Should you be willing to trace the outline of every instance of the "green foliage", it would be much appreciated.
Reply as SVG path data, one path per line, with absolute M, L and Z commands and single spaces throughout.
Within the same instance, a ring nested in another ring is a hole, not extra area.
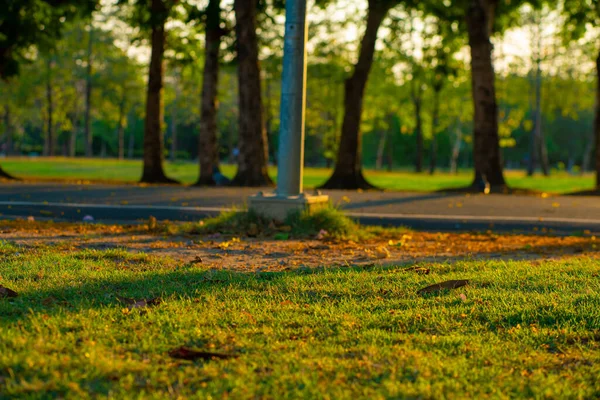
M 327 231 L 323 236 L 338 238 L 358 238 L 365 235 L 361 228 L 355 221 L 348 217 L 340 209 L 330 206 L 329 207 L 319 210 L 310 213 L 306 211 L 291 214 L 286 220 L 286 225 L 291 226 L 293 235 L 304 237 L 313 237 L 317 235 L 322 231 Z
M 22 62 L 30 59 L 34 49 L 52 48 L 54 42 L 60 35 L 66 21 L 70 21 L 79 16 L 88 16 L 96 7 L 98 0 L 4 0 L 0 11 L 0 78 L 7 78 L 19 74 L 19 66 Z

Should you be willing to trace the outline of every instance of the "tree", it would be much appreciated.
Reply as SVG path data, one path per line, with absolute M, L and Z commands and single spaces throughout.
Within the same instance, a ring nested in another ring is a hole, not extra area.
M 433 1 L 427 4 L 428 8 L 439 17 L 456 21 L 466 33 L 469 45 L 471 58 L 471 69 L 472 93 L 474 110 L 473 131 L 473 150 L 475 174 L 471 187 L 478 191 L 505 191 L 507 187 L 504 177 L 500 150 L 499 135 L 498 109 L 495 85 L 495 74 L 493 62 L 493 46 L 490 38 L 496 33 L 500 33 L 517 20 L 514 15 L 527 0 L 454 0 L 442 4 Z M 528 2 L 538 6 L 540 1 L 532 0 Z
M 217 135 L 217 117 L 218 103 L 217 99 L 218 89 L 219 61 L 219 51 L 222 37 L 225 31 L 221 25 L 221 13 L 220 0 L 210 0 L 205 13 L 205 49 L 202 92 L 201 99 L 201 114 L 199 138 L 199 166 L 200 170 L 197 185 L 216 185 L 213 175 L 219 168 L 219 159 Z
M 495 89 L 495 76 L 492 58 L 493 47 L 491 40 L 497 6 L 497 0 L 470 0 L 466 12 L 466 21 L 471 57 L 472 91 L 474 107 L 474 147 L 475 177 L 472 186 L 481 191 L 494 189 L 503 191 L 506 185 L 503 174 L 498 132 L 498 110 Z
M 87 53 L 86 58 L 87 63 L 86 68 L 86 78 L 85 101 L 84 127 L 85 149 L 85 153 L 86 157 L 93 157 L 93 136 L 91 130 L 91 120 L 92 86 L 92 60 L 93 52 L 94 30 L 93 23 L 90 22 L 89 27 Z
M 166 176 L 163 167 L 164 148 L 163 125 L 163 116 L 164 112 L 163 101 L 164 71 L 164 58 L 166 43 L 166 23 L 174 12 L 174 7 L 178 0 L 134 0 L 132 12 L 130 18 L 135 25 L 150 33 L 150 44 L 151 50 L 146 97 L 143 150 L 143 169 L 142 176 L 140 181 L 146 183 L 176 183 L 176 181 Z M 126 4 L 129 0 L 122 0 Z
M 376 43 L 379 29 L 389 10 L 400 2 L 399 0 L 369 0 L 366 29 L 362 39 L 357 63 L 354 66 L 354 70 L 351 76 L 346 79 L 344 89 L 344 114 L 341 135 L 336 164 L 332 176 L 323 184 L 321 188 L 334 189 L 368 189 L 374 187 L 364 177 L 362 171 L 361 142 L 360 126 L 363 103 L 363 97 L 369 74 L 373 61 Z
M 579 1 L 577 0 L 564 0 L 564 12 L 568 17 L 568 23 L 566 26 L 566 38 L 569 40 L 576 40 L 584 37 L 589 28 L 599 26 L 600 22 L 600 0 Z M 596 176 L 595 187 L 596 191 L 600 191 L 600 46 L 597 45 L 595 58 L 596 76 L 596 97 L 594 111 L 593 136 L 595 145 L 595 164 Z M 593 39 L 600 44 L 600 36 Z
M 89 0 L 83 3 L 77 0 L 28 0 L 26 1 L 13 1 L 3 5 L 0 9 L 0 78 L 4 79 L 18 74 L 20 64 L 27 59 L 27 53 L 32 46 L 49 47 L 60 35 L 63 24 L 66 20 L 70 20 L 79 15 L 88 15 L 95 9 L 98 0 Z M 0 167 L 0 177 L 7 178 L 14 178 Z
M 256 17 L 258 0 L 234 0 L 234 7 L 236 22 L 237 56 L 238 67 L 239 115 L 239 145 L 238 170 L 231 184 L 235 186 L 270 186 L 274 184 L 268 174 L 268 144 L 263 115 L 260 75 L 260 69 L 258 57 L 258 40 L 256 30 Z

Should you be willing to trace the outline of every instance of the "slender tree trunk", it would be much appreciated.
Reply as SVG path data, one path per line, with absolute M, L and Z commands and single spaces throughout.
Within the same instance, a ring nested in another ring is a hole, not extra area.
M 364 179 L 362 171 L 362 156 L 360 124 L 361 120 L 364 92 L 373 60 L 378 30 L 393 2 L 383 2 L 375 0 L 369 0 L 369 5 L 366 30 L 361 43 L 361 47 L 358 60 L 354 67 L 354 72 L 345 82 L 344 113 L 341 136 L 336 164 L 333 174 L 321 187 L 331 189 L 368 189 L 374 187 Z
M 596 61 L 597 86 L 596 95 L 595 110 L 594 127 L 595 149 L 595 158 L 596 180 L 596 189 L 600 191 L 600 54 L 599 54 Z
M 229 150 L 229 154 L 228 159 L 229 164 L 233 164 L 237 163 L 237 157 L 234 153 L 234 149 L 236 148 L 236 129 L 237 125 L 231 120 L 235 119 L 236 122 L 239 118 L 239 110 L 237 110 L 237 116 L 235 107 L 230 114 L 234 117 L 230 120 L 228 125 L 227 140 L 227 145 Z M 229 90 L 232 96 L 232 103 L 239 103 L 239 98 L 235 98 L 238 92 L 236 85 L 236 79 L 229 73 Z
M 595 142 L 593 128 L 590 132 L 588 139 L 587 137 L 587 142 L 583 157 L 582 163 L 581 174 L 591 171 L 591 166 L 592 156 L 594 152 Z
M 455 140 L 452 151 L 450 167 L 450 172 L 454 174 L 458 172 L 458 161 L 462 144 L 462 128 L 459 117 L 457 121 L 455 132 L 456 136 L 455 135 Z
M 126 100 L 125 88 L 123 88 L 123 92 L 119 106 L 119 114 L 117 131 L 118 147 L 118 159 L 123 161 L 124 157 L 124 150 L 125 150 L 124 146 L 125 138 L 124 131 L 126 112 L 125 114 Z
M 421 89 L 419 88 L 415 88 L 414 80 L 412 84 L 413 88 L 412 99 L 413 101 L 415 117 L 415 137 L 416 141 L 415 160 L 415 172 L 419 173 L 422 172 L 423 166 L 423 138 L 422 125 L 421 104 L 422 106 Z
M 489 189 L 493 191 L 502 191 L 506 189 L 506 185 L 503 174 L 498 132 L 498 110 L 495 92 L 495 76 L 492 59 L 492 45 L 490 39 L 490 35 L 495 13 L 495 0 L 471 0 L 466 18 L 471 56 L 472 92 L 474 107 L 474 147 L 475 177 L 472 185 L 475 190 L 484 191 L 489 183 Z
M 86 157 L 93 157 L 93 137 L 91 129 L 91 106 L 92 84 L 92 67 L 93 45 L 93 26 L 90 22 L 87 55 L 86 83 L 85 100 L 84 134 L 85 142 L 85 153 Z
M 173 107 L 171 111 L 170 132 L 171 139 L 171 143 L 169 154 L 169 160 L 174 163 L 177 159 L 177 131 L 178 127 L 176 111 L 176 107 Z
M 239 145 L 238 170 L 231 184 L 235 186 L 272 186 L 273 182 L 268 174 L 268 142 L 264 123 L 261 91 L 260 70 L 258 55 L 258 41 L 256 31 L 256 16 L 257 0 L 234 0 L 234 7 L 236 22 L 237 52 L 238 59 L 239 123 Z
M 380 132 L 380 136 L 376 155 L 376 169 L 380 171 L 383 167 L 383 162 L 384 154 L 386 146 L 388 131 L 384 129 L 383 128 Z
M 224 33 L 220 26 L 221 16 L 220 0 L 210 0 L 206 10 L 207 16 L 205 39 L 205 58 L 203 76 L 203 85 L 201 99 L 201 115 L 198 153 L 200 170 L 197 185 L 215 186 L 215 182 L 213 176 L 214 172 L 218 171 L 219 167 L 217 132 L 218 94 L 219 60 L 219 54 L 221 39 Z
M 70 133 L 68 155 L 73 159 L 76 155 L 76 146 L 77 138 L 80 127 L 80 119 L 79 108 L 75 108 L 75 113 L 72 120 L 72 128 Z
M 388 118 L 389 120 L 389 127 L 390 127 L 388 135 L 386 157 L 387 171 L 390 172 L 393 170 L 394 158 L 393 153 L 394 141 L 395 133 L 399 132 L 400 128 L 396 121 L 394 114 L 389 114 Z
M 434 174 L 437 166 L 437 138 L 439 123 L 439 100 L 441 89 L 441 87 L 434 87 L 433 99 L 432 122 L 432 134 L 430 154 L 430 161 L 429 172 L 432 176 Z
M 53 156 L 54 154 L 55 140 L 54 136 L 53 105 L 53 99 L 52 76 L 51 72 L 52 64 L 52 59 L 49 55 L 47 62 L 46 92 L 47 112 L 47 128 L 45 140 L 44 145 L 44 155 L 49 156 Z
M 13 150 L 13 137 L 14 133 L 13 128 L 11 116 L 11 112 L 9 104 L 5 104 L 4 109 L 4 122 L 5 130 L 4 134 L 5 138 L 4 142 L 6 147 L 6 155 L 11 155 Z
M 271 84 L 272 79 L 267 75 L 265 79 L 265 120 L 269 152 L 269 157 L 273 160 L 275 165 L 277 165 L 277 144 L 273 142 L 275 142 L 274 133 L 272 129 L 273 115 L 272 107 L 271 88 Z M 308 106 L 308 98 L 307 101 L 307 108 Z
M 168 10 L 162 0 L 151 0 L 151 10 L 154 15 L 164 15 L 163 19 L 152 27 L 151 40 L 151 54 L 148 79 L 146 105 L 143 151 L 143 171 L 141 182 L 150 183 L 176 183 L 176 181 L 167 177 L 163 169 L 163 151 L 164 147 L 162 127 L 163 119 L 163 84 L 164 70 L 163 61 L 166 35 L 165 30 L 165 23 Z

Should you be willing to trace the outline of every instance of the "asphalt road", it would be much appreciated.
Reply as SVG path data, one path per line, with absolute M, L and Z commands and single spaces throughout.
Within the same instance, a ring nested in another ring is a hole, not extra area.
M 600 232 L 600 198 L 580 196 L 554 196 L 547 197 L 515 195 L 469 195 L 454 193 L 375 192 L 325 191 L 331 198 L 333 203 L 345 209 L 348 214 L 365 224 L 404 226 L 416 229 L 449 231 L 460 230 L 530 231 L 535 232 L 550 230 L 562 234 L 584 231 Z M 260 189 L 244 188 L 204 188 L 169 186 L 149 186 L 94 184 L 25 183 L 4 183 L 0 185 L 0 218 L 15 218 L 32 216 L 37 219 L 80 221 L 86 214 L 101 222 L 134 222 L 147 219 L 151 215 L 160 220 L 191 221 L 216 214 L 225 208 L 242 207 L 248 196 L 257 193 Z

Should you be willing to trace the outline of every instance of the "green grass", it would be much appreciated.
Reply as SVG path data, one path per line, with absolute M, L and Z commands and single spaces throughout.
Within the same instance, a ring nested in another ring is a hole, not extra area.
M 4 242 L 0 244 L 0 284 L 18 291 L 20 297 L 0 300 L 0 397 L 63 398 L 113 397 L 118 398 L 333 398 L 337 399 L 422 398 L 599 398 L 600 390 L 600 288 L 598 260 L 574 259 L 536 264 L 525 261 L 466 261 L 428 264 L 431 275 L 419 275 L 399 267 L 388 268 L 303 270 L 280 273 L 239 273 L 203 270 L 200 264 L 185 265 L 173 260 L 130 254 L 122 250 L 61 252 L 52 248 L 23 249 Z M 182 345 L 239 354 L 239 359 L 189 362 L 171 359 L 167 352 Z M 445 279 L 472 279 L 470 286 L 424 297 L 414 294 L 420 288 Z M 116 299 L 116 295 L 134 298 L 161 296 L 164 302 L 151 308 L 128 311 Z
M 141 177 L 141 161 L 120 161 L 112 159 L 75 159 L 59 158 L 51 159 L 39 158 L 31 159 L 23 157 L 2 159 L 0 163 L 7 172 L 25 178 L 68 179 L 79 179 L 135 182 Z M 371 182 L 380 187 L 393 190 L 420 191 L 433 191 L 447 188 L 465 186 L 470 183 L 472 176 L 471 171 L 461 171 L 458 175 L 441 172 L 431 176 L 425 173 L 421 174 L 405 171 L 386 172 L 366 170 L 366 176 Z M 593 189 L 594 181 L 592 174 L 581 176 L 568 174 L 564 172 L 555 172 L 548 178 L 541 176 L 527 177 L 523 171 L 506 171 L 507 182 L 514 188 L 539 190 L 551 193 L 562 193 Z M 185 183 L 193 183 L 197 179 L 198 169 L 197 164 L 184 162 L 172 163 L 166 162 L 166 170 L 168 175 Z M 305 168 L 304 183 L 306 187 L 315 187 L 323 183 L 330 175 L 332 171 L 322 168 Z M 235 172 L 235 166 L 223 165 L 223 173 L 231 178 Z M 270 173 L 275 179 L 277 170 L 270 167 Z
M 324 230 L 327 237 L 341 239 L 355 239 L 366 238 L 370 236 L 370 227 L 362 227 L 335 207 L 331 206 L 323 209 L 310 212 L 306 211 L 290 214 L 284 222 L 276 225 L 272 220 L 262 217 L 251 210 L 232 210 L 224 211 L 215 217 L 204 219 L 198 223 L 184 224 L 180 226 L 164 225 L 167 232 L 177 231 L 194 234 L 210 234 L 217 233 L 256 237 L 272 237 L 284 239 L 313 237 Z

